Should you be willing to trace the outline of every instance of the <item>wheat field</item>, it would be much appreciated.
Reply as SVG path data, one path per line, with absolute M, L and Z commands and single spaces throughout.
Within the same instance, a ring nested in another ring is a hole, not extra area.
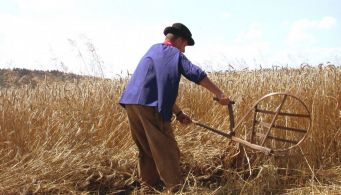
M 0 89 L 0 194 L 137 194 L 141 192 L 137 175 L 137 150 L 130 136 L 128 122 L 123 108 L 118 105 L 118 100 L 129 78 L 120 77 L 112 80 L 104 79 L 86 78 L 79 80 L 60 82 L 42 82 L 34 86 L 27 85 L 20 87 L 4 88 Z M 269 156 L 244 148 L 224 137 L 215 134 L 193 124 L 185 126 L 173 121 L 174 132 L 181 152 L 181 161 L 182 173 L 185 181 L 179 194 L 341 194 L 341 68 L 330 65 L 315 67 L 304 66 L 298 69 L 283 68 L 274 70 L 250 70 L 209 73 L 209 77 L 236 102 L 234 109 L 237 122 L 260 97 L 272 92 L 288 92 L 302 99 L 307 105 L 312 117 L 312 124 L 308 136 L 301 145 L 288 152 L 286 156 Z M 229 124 L 226 114 L 226 109 L 212 101 L 212 95 L 205 89 L 182 78 L 177 102 L 193 119 L 202 121 L 218 129 L 228 129 Z M 236 164 L 237 153 L 243 153 L 245 157 L 242 164 Z

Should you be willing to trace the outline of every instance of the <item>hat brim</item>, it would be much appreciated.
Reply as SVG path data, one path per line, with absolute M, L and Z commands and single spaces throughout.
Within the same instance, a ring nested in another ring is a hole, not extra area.
M 179 30 L 176 28 L 169 26 L 171 27 L 166 27 L 164 31 L 164 35 L 168 35 L 166 34 L 171 33 L 182 37 L 188 40 L 188 46 L 193 46 L 195 43 L 194 39 L 191 37 L 189 37 L 181 33 L 180 30 Z

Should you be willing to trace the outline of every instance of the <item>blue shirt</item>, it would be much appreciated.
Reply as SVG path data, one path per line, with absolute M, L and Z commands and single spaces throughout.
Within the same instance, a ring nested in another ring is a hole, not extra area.
M 136 104 L 148 106 L 156 106 L 159 112 L 165 121 L 171 121 L 172 112 L 172 108 L 176 100 L 178 94 L 179 82 L 182 75 L 192 82 L 198 83 L 208 75 L 205 72 L 197 66 L 191 63 L 180 50 L 170 45 L 160 43 L 152 46 L 142 58 L 127 85 L 120 99 L 119 103 L 123 106 L 127 104 Z

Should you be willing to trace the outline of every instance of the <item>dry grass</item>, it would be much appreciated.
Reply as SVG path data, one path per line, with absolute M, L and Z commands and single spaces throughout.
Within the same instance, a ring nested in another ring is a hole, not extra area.
M 20 88 L 0 89 L 0 194 L 23 194 L 42 193 L 57 194 L 120 193 L 129 192 L 134 194 L 139 192 L 136 164 L 137 151 L 130 137 L 128 124 L 124 111 L 117 103 L 127 79 L 123 78 L 111 81 L 86 79 L 81 81 L 58 83 L 41 83 L 34 88 L 27 86 Z M 289 69 L 248 71 L 213 73 L 209 76 L 227 93 L 232 95 L 236 102 L 235 113 L 237 121 L 257 99 L 270 92 L 287 91 L 301 98 L 308 106 L 312 113 L 312 127 L 308 137 L 299 148 L 289 152 L 289 157 L 269 157 L 253 151 L 241 149 L 235 144 L 224 138 L 193 125 L 183 126 L 174 121 L 174 129 L 182 154 L 183 175 L 186 180 L 182 193 L 193 194 L 234 194 L 267 194 L 272 193 L 305 194 L 311 193 L 326 194 L 338 194 L 341 189 L 341 149 L 341 104 L 341 69 L 333 66 L 315 68 L 304 67 L 297 70 Z M 228 129 L 228 122 L 226 118 L 226 110 L 212 101 L 212 95 L 203 89 L 183 79 L 180 88 L 178 102 L 193 118 L 204 122 L 218 129 Z M 238 165 L 235 160 L 238 152 L 245 154 L 244 163 Z

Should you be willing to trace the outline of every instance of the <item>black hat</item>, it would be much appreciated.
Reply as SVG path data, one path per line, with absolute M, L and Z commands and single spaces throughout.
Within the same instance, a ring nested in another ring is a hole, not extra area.
M 168 35 L 166 34 L 171 33 L 182 37 L 188 40 L 188 44 L 189 46 L 193 46 L 195 43 L 192 37 L 192 35 L 189 29 L 184 25 L 180 23 L 174 23 L 173 25 L 165 28 L 164 31 L 164 35 Z

